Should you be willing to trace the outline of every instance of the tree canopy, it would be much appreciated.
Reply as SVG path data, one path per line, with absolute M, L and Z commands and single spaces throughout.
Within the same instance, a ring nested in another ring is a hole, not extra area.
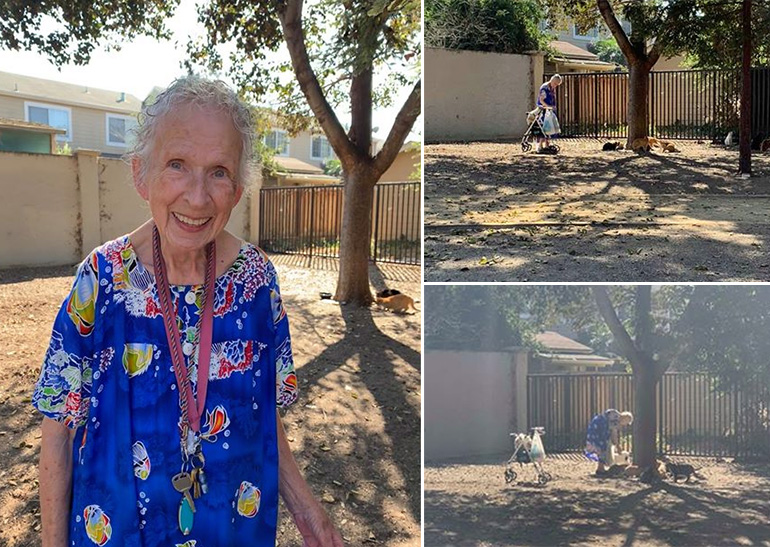
M 770 382 L 770 335 L 770 288 L 749 286 L 705 286 L 665 285 L 651 291 L 651 323 L 646 338 L 650 355 L 672 369 L 714 372 L 723 382 L 754 381 Z M 599 311 L 594 296 L 588 287 L 576 286 L 426 286 L 426 348 L 437 347 L 478 349 L 483 347 L 483 330 L 496 322 L 495 332 L 506 336 L 488 349 L 500 349 L 508 345 L 532 345 L 534 334 L 558 324 L 568 325 L 598 351 L 622 354 L 622 350 Z M 608 286 L 607 291 L 620 322 L 633 339 L 641 333 L 636 286 Z
M 523 53 L 527 51 L 547 50 L 550 38 L 539 26 L 545 15 L 540 0 L 427 0 L 425 4 L 425 46 L 451 49 L 468 50 L 503 53 Z
M 697 15 L 697 32 L 692 33 L 691 39 L 684 49 L 688 64 L 696 68 L 739 69 L 741 62 L 742 33 L 736 30 L 741 28 L 741 3 L 737 1 L 729 2 L 711 0 L 704 5 Z M 770 3 L 766 0 L 752 0 L 752 35 L 753 39 L 752 66 L 770 66 Z

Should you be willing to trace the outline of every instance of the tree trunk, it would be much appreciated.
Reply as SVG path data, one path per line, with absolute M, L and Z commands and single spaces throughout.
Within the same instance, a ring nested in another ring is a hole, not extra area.
M 369 306 L 373 301 L 369 283 L 369 266 L 371 235 L 371 218 L 375 180 L 369 180 L 365 171 L 345 171 L 343 176 L 344 188 L 343 211 L 340 241 L 339 275 L 334 299 L 341 302 L 352 302 L 362 306 Z
M 740 112 L 739 157 L 739 174 L 751 175 L 751 112 L 752 108 L 751 101 L 751 71 L 752 39 L 751 16 L 752 4 L 751 0 L 743 0 L 742 13 L 743 30 L 742 61 L 742 78 Z
M 656 404 L 656 389 L 659 377 L 656 372 L 655 363 L 645 363 L 632 366 L 634 370 L 635 392 L 635 402 L 633 432 L 633 459 L 635 464 L 644 469 L 656 464 L 656 427 L 657 423 Z
M 637 139 L 647 137 L 649 128 L 648 110 L 649 90 L 649 78 L 650 70 L 645 63 L 640 62 L 631 64 L 629 71 L 629 95 L 627 109 L 628 137 L 626 145 L 626 149 L 631 149 L 633 142 Z

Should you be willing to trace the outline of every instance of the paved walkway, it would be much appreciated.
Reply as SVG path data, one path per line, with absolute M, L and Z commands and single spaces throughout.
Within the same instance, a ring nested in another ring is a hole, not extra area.
M 339 272 L 339 258 L 311 257 L 295 254 L 286 254 L 268 253 L 271 260 L 277 267 L 283 266 Z M 377 262 L 370 264 L 370 276 L 373 281 L 379 278 L 400 282 L 420 283 L 422 279 L 420 266 Z

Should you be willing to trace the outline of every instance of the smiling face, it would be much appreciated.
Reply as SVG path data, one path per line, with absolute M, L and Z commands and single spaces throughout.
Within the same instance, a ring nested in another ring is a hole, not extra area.
M 229 117 L 216 108 L 182 105 L 159 122 L 145 165 L 136 157 L 132 164 L 135 186 L 143 199 L 149 203 L 152 216 L 161 236 L 164 253 L 197 253 L 222 232 L 242 194 L 242 186 L 236 182 L 242 144 L 239 134 Z

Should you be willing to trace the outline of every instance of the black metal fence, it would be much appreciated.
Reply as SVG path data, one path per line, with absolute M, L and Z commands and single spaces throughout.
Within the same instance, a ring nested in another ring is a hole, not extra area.
M 316 257 L 338 258 L 343 202 L 343 185 L 316 186 L 263 188 L 260 192 L 259 245 L 267 251 Z M 411 264 L 420 264 L 421 258 L 420 214 L 421 196 L 420 182 L 377 183 L 373 200 L 371 235 L 371 256 L 373 261 Z
M 662 378 L 656 394 L 657 412 L 657 446 L 660 453 L 675 455 L 754 457 L 770 458 L 770 388 L 757 383 L 718 389 L 714 376 L 703 373 L 667 373 Z M 528 376 L 528 420 L 530 426 L 543 426 L 546 430 L 546 449 L 555 452 L 582 451 L 585 444 L 586 429 L 592 417 L 608 408 L 634 411 L 633 375 L 627 374 L 592 373 L 588 374 L 540 374 Z M 629 427 L 621 436 L 621 449 L 628 450 L 632 449 L 631 432 Z
M 648 110 L 651 135 L 662 138 L 681 139 L 708 139 L 723 138 L 729 131 L 738 131 L 740 102 L 740 75 L 733 71 L 718 70 L 651 71 L 649 78 Z M 563 84 L 557 88 L 557 109 L 563 137 L 619 138 L 627 135 L 627 108 L 629 77 L 627 72 L 583 73 L 563 74 Z M 770 67 L 752 69 L 752 137 L 760 134 L 766 136 L 770 135 Z

